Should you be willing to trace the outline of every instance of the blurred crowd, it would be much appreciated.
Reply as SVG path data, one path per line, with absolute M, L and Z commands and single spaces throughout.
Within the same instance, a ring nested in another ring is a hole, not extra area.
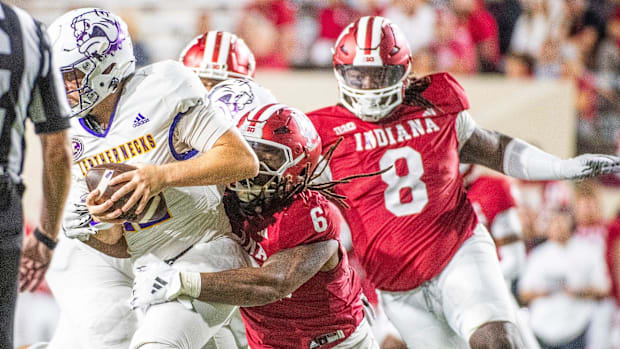
M 620 292 L 620 206 L 616 207 L 616 216 L 606 220 L 602 215 L 601 186 L 596 181 L 580 182 L 575 185 L 565 182 L 551 181 L 547 182 L 520 182 L 515 184 L 518 206 L 527 252 L 527 257 L 519 278 L 513 283 L 513 291 L 522 306 L 527 306 L 530 324 L 539 341 L 553 347 L 560 347 L 567 343 L 573 343 L 568 348 L 620 348 Z

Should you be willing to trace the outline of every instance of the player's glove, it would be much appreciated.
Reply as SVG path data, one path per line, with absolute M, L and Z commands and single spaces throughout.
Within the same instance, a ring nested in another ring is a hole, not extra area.
M 65 216 L 63 220 L 62 229 L 64 233 L 68 238 L 77 239 L 84 241 L 88 240 L 90 236 L 96 234 L 98 230 L 103 230 L 111 228 L 114 224 L 94 222 L 84 202 L 79 202 L 73 204 L 73 209 L 66 211 Z
M 558 164 L 558 170 L 562 177 L 569 179 L 583 179 L 597 176 L 605 174 L 617 173 L 620 172 L 620 157 L 600 154 L 584 154 L 574 158 L 563 160 Z
M 180 297 L 187 299 L 185 296 L 196 298 L 200 295 L 201 283 L 200 273 L 196 272 L 180 272 L 151 254 L 139 258 L 135 263 L 134 274 L 135 275 L 132 295 L 132 299 L 130 303 L 132 309 L 140 308 L 146 310 L 151 305 L 158 304 L 174 300 Z

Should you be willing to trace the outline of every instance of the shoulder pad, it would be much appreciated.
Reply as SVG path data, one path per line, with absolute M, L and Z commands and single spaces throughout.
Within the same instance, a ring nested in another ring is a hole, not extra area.
M 442 110 L 442 114 L 455 113 L 469 109 L 470 105 L 464 90 L 462 86 L 458 83 L 454 77 L 448 73 L 438 73 L 426 76 L 430 79 L 430 84 L 426 90 L 421 95 L 427 99 Z
M 177 112 L 185 112 L 196 105 L 208 103 L 207 92 L 205 88 L 197 75 L 180 63 L 172 60 L 166 60 L 152 65 L 152 75 L 146 79 L 152 79 L 149 88 L 159 87 L 166 103 Z

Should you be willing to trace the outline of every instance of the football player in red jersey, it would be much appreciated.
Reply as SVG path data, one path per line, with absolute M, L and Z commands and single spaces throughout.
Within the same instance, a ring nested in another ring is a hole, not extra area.
M 340 241 L 341 213 L 335 204 L 326 199 L 324 195 L 341 202 L 342 198 L 333 195 L 331 188 L 335 183 L 316 185 L 309 184 L 314 177 L 321 152 L 321 141 L 311 122 L 303 113 L 280 104 L 271 104 L 252 110 L 242 118 L 239 124 L 240 130 L 259 158 L 261 168 L 258 176 L 232 185 L 225 199 L 225 204 L 233 229 L 241 244 L 261 267 L 239 269 L 226 272 L 202 273 L 176 270 L 162 262 L 146 260 L 145 266 L 136 268 L 133 307 L 141 307 L 164 302 L 185 296 L 221 303 L 240 305 L 249 345 L 252 349 L 267 348 L 297 349 L 302 348 L 378 348 L 364 314 L 361 289 L 358 277 L 349 265 L 345 249 Z
M 529 180 L 581 178 L 620 171 L 620 158 L 590 154 L 564 160 L 542 151 L 520 140 L 478 127 L 468 112 L 469 103 L 462 88 L 450 74 L 442 73 L 417 78 L 411 77 L 411 54 L 401 31 L 386 18 L 372 16 L 361 18 L 344 29 L 334 47 L 333 64 L 340 91 L 340 103 L 308 114 L 320 134 L 325 148 L 343 138 L 330 163 L 331 178 L 341 178 L 350 173 L 366 173 L 393 168 L 376 177 L 363 178 L 336 188 L 337 193 L 346 194 L 351 208 L 343 212 L 352 232 L 353 247 L 370 279 L 376 285 L 388 316 L 398 329 L 408 346 L 414 348 L 524 348 L 514 321 L 514 313 L 497 258 L 494 244 L 485 228 L 478 221 L 464 190 L 459 172 L 459 162 L 481 164 L 515 177 Z

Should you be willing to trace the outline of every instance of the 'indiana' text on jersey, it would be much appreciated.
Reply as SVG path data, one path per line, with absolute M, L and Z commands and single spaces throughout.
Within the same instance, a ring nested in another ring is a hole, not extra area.
M 139 155 L 146 153 L 157 147 L 154 137 L 150 134 L 140 137 L 106 150 L 95 155 L 78 161 L 79 166 L 83 176 L 85 176 L 90 169 L 98 165 L 105 163 L 120 163 Z
M 388 145 L 392 145 L 403 142 L 428 134 L 435 132 L 440 131 L 439 127 L 431 118 L 426 118 L 422 120 L 418 119 L 413 120 L 409 120 L 405 123 L 398 123 L 391 127 L 381 128 L 377 128 L 364 132 L 359 132 L 354 134 L 356 145 L 356 151 L 370 150 L 379 147 L 383 147 Z

